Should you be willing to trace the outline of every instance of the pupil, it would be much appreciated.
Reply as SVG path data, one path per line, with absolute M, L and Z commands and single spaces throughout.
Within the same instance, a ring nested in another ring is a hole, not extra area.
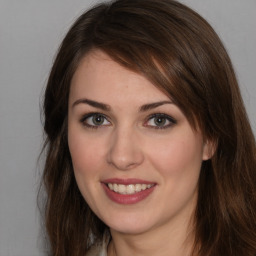
M 96 115 L 95 117 L 94 115 L 93 122 L 95 125 L 101 125 L 104 121 L 103 117 L 99 115 Z
M 159 117 L 155 118 L 155 124 L 158 126 L 162 126 L 166 123 L 166 119 L 164 118 Z

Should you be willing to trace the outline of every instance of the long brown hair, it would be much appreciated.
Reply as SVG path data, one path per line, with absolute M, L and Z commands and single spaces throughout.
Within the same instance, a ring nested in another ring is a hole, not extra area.
M 195 214 L 195 237 L 194 254 L 200 256 L 230 255 L 235 256 L 256 256 L 256 151 L 255 140 L 247 116 L 230 59 L 219 38 L 209 24 L 194 11 L 178 2 L 170 0 L 119 0 L 108 3 L 99 4 L 80 16 L 68 32 L 61 45 L 51 71 L 45 93 L 44 104 L 45 123 L 44 128 L 46 136 L 45 149 L 47 156 L 42 180 L 48 197 L 45 206 L 45 221 L 53 256 L 84 256 L 91 244 L 102 239 L 102 234 L 108 228 L 93 213 L 80 193 L 75 181 L 71 159 L 67 142 L 67 114 L 70 83 L 74 73 L 81 59 L 92 49 L 101 49 L 117 62 L 127 68 L 142 74 L 161 90 L 170 96 L 182 110 L 194 129 L 201 129 L 205 139 L 212 142 L 216 149 L 212 159 L 203 162 L 199 182 L 198 201 Z

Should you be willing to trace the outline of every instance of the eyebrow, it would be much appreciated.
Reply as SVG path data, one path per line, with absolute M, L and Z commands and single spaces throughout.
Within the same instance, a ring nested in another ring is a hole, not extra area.
M 110 110 L 110 106 L 106 104 L 98 102 L 93 100 L 85 99 L 79 99 L 72 104 L 72 108 L 79 104 L 84 103 L 82 104 L 87 104 L 93 107 L 98 108 L 103 110 L 108 111 Z
M 173 104 L 173 102 L 171 101 L 159 101 L 161 102 L 157 102 L 143 105 L 140 107 L 140 112 L 144 112 L 158 107 L 165 104 Z
M 104 103 L 103 103 L 88 99 L 78 99 L 72 104 L 72 108 L 81 103 L 89 105 L 93 107 L 98 108 L 105 111 L 110 111 L 111 109 L 112 108 L 108 105 Z M 162 105 L 169 104 L 173 104 L 173 102 L 171 101 L 158 101 L 160 102 L 156 102 L 142 105 L 139 109 L 139 112 L 145 112 L 149 110 L 151 110 L 158 107 Z

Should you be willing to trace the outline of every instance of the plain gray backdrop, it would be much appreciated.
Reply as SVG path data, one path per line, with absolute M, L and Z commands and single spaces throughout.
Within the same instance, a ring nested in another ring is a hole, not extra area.
M 98 1 L 74 0 L 0 0 L 0 256 L 39 256 L 46 255 L 42 243 L 39 213 L 36 202 L 37 190 L 39 185 L 40 167 L 37 160 L 42 144 L 42 125 L 40 119 L 40 109 L 39 105 L 55 53 L 65 33 L 78 15 Z M 251 123 L 256 134 L 256 37 L 256 0 L 181 0 L 200 13 L 214 28 L 220 36 L 230 55 L 237 74 L 242 93 Z

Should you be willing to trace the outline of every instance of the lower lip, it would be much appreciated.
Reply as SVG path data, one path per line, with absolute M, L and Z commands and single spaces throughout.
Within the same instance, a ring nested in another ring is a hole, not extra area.
M 145 190 L 143 190 L 134 194 L 120 194 L 110 190 L 106 184 L 102 184 L 105 191 L 107 195 L 110 199 L 116 203 L 121 204 L 127 205 L 128 204 L 134 204 L 139 202 L 147 198 L 153 191 L 155 187 L 156 186 L 152 186 L 152 187 Z

